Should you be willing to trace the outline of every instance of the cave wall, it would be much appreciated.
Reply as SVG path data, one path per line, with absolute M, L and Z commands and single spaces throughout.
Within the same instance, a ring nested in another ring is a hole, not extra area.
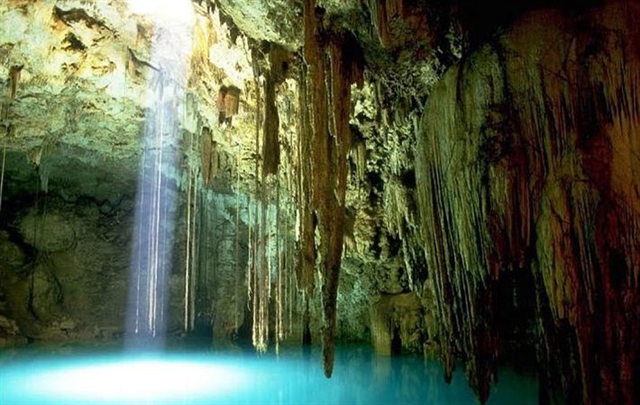
M 145 132 L 158 130 L 149 120 L 164 110 L 173 113 L 163 122 L 179 133 L 171 147 L 179 155 L 178 166 L 163 167 L 163 179 L 177 185 L 176 218 L 168 309 L 170 333 L 182 330 L 225 344 L 251 338 L 252 329 L 258 320 L 252 299 L 259 293 L 267 321 L 261 323 L 270 345 L 281 339 L 300 340 L 301 332 L 296 320 L 299 302 L 294 274 L 295 210 L 292 197 L 294 163 L 301 159 L 294 149 L 297 123 L 297 84 L 287 77 L 288 51 L 284 50 L 269 65 L 269 44 L 250 42 L 221 9 L 199 2 L 194 8 L 192 55 L 170 43 L 176 39 L 170 29 L 154 23 L 154 18 L 132 10 L 125 1 L 94 3 L 70 0 L 38 2 L 14 1 L 0 5 L 0 92 L 2 132 L 3 179 L 0 227 L 3 232 L 2 246 L 11 258 L 2 272 L 0 314 L 2 321 L 0 334 L 7 336 L 6 345 L 31 341 L 116 339 L 123 335 L 131 262 L 133 211 Z M 236 98 L 232 119 L 220 124 L 217 100 L 221 87 L 234 88 Z M 366 306 L 355 319 L 346 313 L 342 318 L 349 325 L 341 336 L 350 340 L 366 337 Z M 276 176 L 262 176 L 262 156 L 272 157 L 281 150 L 285 161 Z M 177 96 L 181 85 L 175 86 L 176 60 L 189 57 L 190 70 L 183 96 Z M 320 330 L 320 300 L 313 296 L 314 330 Z M 29 302 L 37 295 L 48 299 L 35 302 L 41 311 L 51 307 L 49 315 L 38 314 Z M 157 100 L 163 89 L 173 99 L 166 104 Z M 253 286 L 255 268 L 260 270 L 261 289 Z M 363 293 L 358 291 L 345 300 L 363 302 Z M 286 315 L 286 334 L 282 319 L 275 328 L 275 314 Z M 87 236 L 106 233 L 111 236 L 98 242 Z M 114 271 L 95 272 L 106 261 Z M 40 281 L 35 289 L 28 286 L 37 274 Z M 64 246 L 51 254 L 47 245 Z M 101 297 L 93 285 L 106 286 Z M 263 140 L 262 128 L 275 138 Z M 119 209 L 120 201 L 126 201 L 128 209 Z M 37 263 L 48 263 L 44 273 Z M 112 221 L 101 217 L 111 215 L 117 218 Z M 260 110 L 268 103 L 269 112 Z
M 638 380 L 638 298 L 640 194 L 640 109 L 640 55 L 638 48 L 640 9 L 635 2 L 623 2 L 571 16 L 557 10 L 528 13 L 500 37 L 488 42 L 448 71 L 430 96 L 421 123 L 416 156 L 416 173 L 419 207 L 425 251 L 436 295 L 433 304 L 437 311 L 445 367 L 450 370 L 457 355 L 465 360 L 465 372 L 481 399 L 486 399 L 501 354 L 500 325 L 502 308 L 499 304 L 501 278 L 517 274 L 529 274 L 536 301 L 536 333 L 542 402 L 552 402 L 563 396 L 568 403 L 636 403 L 640 397 L 634 382 Z
M 114 341 L 123 335 L 130 273 L 134 208 L 138 182 L 138 171 L 146 130 L 154 130 L 150 119 L 161 110 L 170 111 L 177 142 L 171 146 L 178 156 L 177 166 L 163 166 L 164 180 L 177 184 L 180 194 L 176 204 L 178 224 L 172 241 L 175 245 L 169 277 L 170 304 L 169 331 L 174 332 L 183 327 L 187 219 L 187 185 L 193 184 L 201 203 L 214 201 L 212 188 L 228 193 L 237 178 L 245 177 L 244 166 L 235 165 L 252 152 L 245 148 L 247 122 L 252 122 L 250 99 L 243 94 L 244 104 L 235 115 L 233 127 L 220 128 L 214 102 L 220 85 L 234 85 L 241 92 L 245 90 L 245 78 L 252 75 L 245 50 L 246 38 L 231 38 L 228 24 L 220 21 L 219 11 L 201 7 L 195 7 L 191 47 L 161 46 L 176 40 L 175 32 L 129 6 L 126 1 L 98 2 L 64 0 L 36 2 L 11 1 L 0 4 L 0 85 L 2 161 L 0 228 L 3 232 L 2 247 L 9 260 L 2 264 L 0 310 L 3 345 L 36 341 Z M 245 297 L 220 288 L 213 296 L 214 280 L 206 279 L 202 288 L 210 302 L 198 306 L 211 324 L 213 303 L 222 295 Z M 207 231 L 216 230 L 216 219 L 238 204 L 226 201 L 224 195 L 200 218 L 213 222 Z M 158 102 L 159 87 L 172 94 L 176 88 L 184 90 L 182 97 L 167 95 L 174 104 Z M 176 77 L 179 59 L 192 69 L 190 77 Z M 204 275 L 223 266 L 202 263 Z M 211 255 L 219 247 L 205 244 L 202 255 Z M 220 336 L 229 328 L 220 320 Z M 233 157 L 229 152 L 232 141 L 236 148 Z M 201 139 L 212 141 L 207 149 Z M 179 78 L 187 82 L 174 87 Z M 233 220 L 233 229 L 241 227 Z
M 40 191 L 40 177 L 22 154 L 11 153 L 6 157 L 10 168 L 4 173 L 10 180 L 6 185 L 11 187 L 10 198 L 5 198 L 2 216 L 2 262 L 0 266 L 0 276 L 2 280 L 2 316 L 13 321 L 17 328 L 2 342 L 2 346 L 18 345 L 33 341 L 50 342 L 110 342 L 123 335 L 128 288 L 133 210 L 133 188 L 111 189 L 109 194 L 82 194 L 83 187 L 91 187 L 92 182 L 97 180 L 89 171 L 85 171 L 84 184 L 61 184 L 67 176 L 58 177 L 70 168 L 64 163 L 51 163 L 50 180 L 51 194 Z

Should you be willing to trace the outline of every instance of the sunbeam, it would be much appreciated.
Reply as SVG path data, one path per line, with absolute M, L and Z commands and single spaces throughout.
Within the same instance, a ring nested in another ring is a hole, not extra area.
M 188 77 L 192 42 L 193 14 L 192 3 L 188 0 L 179 0 L 152 2 L 131 0 L 131 12 L 148 14 L 154 20 L 154 34 L 150 61 L 151 73 L 147 90 L 147 108 L 141 141 L 141 155 L 136 202 L 136 215 L 132 256 L 132 272 L 127 325 L 130 342 L 140 345 L 161 347 L 165 330 L 167 282 L 172 259 L 172 250 L 176 208 L 178 161 L 181 139 L 181 129 L 180 118 L 184 110 L 185 89 Z

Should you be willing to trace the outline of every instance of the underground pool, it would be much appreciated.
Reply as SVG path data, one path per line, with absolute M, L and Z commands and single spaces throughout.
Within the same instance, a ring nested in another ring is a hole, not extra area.
M 337 348 L 335 373 L 331 379 L 325 379 L 321 367 L 319 350 L 304 351 L 290 348 L 279 355 L 236 351 L 191 351 L 143 352 L 63 349 L 46 351 L 6 351 L 0 354 L 0 403 L 4 405 L 134 404 L 165 405 L 228 404 L 423 404 L 445 405 L 476 404 L 477 400 L 470 389 L 460 367 L 455 371 L 451 384 L 445 384 L 441 363 L 410 355 L 390 357 L 376 355 L 370 348 L 354 346 Z M 538 404 L 538 395 L 536 378 L 503 367 L 498 385 L 493 387 L 488 404 Z

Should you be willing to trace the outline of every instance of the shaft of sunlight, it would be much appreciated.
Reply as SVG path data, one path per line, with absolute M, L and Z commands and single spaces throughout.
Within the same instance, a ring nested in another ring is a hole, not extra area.
M 141 149 L 131 263 L 131 278 L 127 326 L 127 334 L 130 345 L 158 348 L 163 346 L 167 317 L 166 309 L 169 279 L 174 239 L 179 157 L 181 140 L 181 119 L 184 115 L 187 80 L 189 73 L 194 18 L 191 0 L 129 0 L 130 10 L 135 14 L 146 14 L 153 24 L 153 39 L 149 63 L 150 71 L 146 95 L 145 121 L 141 135 Z

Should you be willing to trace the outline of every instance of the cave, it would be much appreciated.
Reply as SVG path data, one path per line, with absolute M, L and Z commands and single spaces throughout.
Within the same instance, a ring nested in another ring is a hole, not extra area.
M 640 404 L 640 2 L 633 0 L 482 2 L 462 0 L 2 0 L 0 10 L 0 403 L 131 403 L 485 403 L 629 405 Z M 243 387 L 250 381 L 261 390 L 249 398 Z M 198 362 L 186 363 L 181 355 L 197 356 Z M 81 382 L 90 374 L 102 382 Z

